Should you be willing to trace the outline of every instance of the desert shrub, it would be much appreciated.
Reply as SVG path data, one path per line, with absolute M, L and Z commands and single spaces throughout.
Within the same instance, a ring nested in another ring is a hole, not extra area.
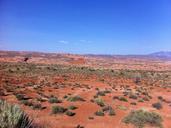
M 105 92 L 103 91 L 98 91 L 97 94 L 97 96 L 105 96 Z
M 120 102 L 121 101 L 128 102 L 128 100 L 124 97 L 119 97 Z
M 137 99 L 137 95 L 133 94 L 131 94 L 130 93 L 129 98 L 133 99 Z
M 137 105 L 137 103 L 136 102 L 132 102 L 129 104 L 133 105 Z
M 162 109 L 162 104 L 159 102 L 152 104 L 153 107 L 159 110 L 160 109 Z
M 137 73 L 138 74 L 135 74 L 134 78 L 134 82 L 137 84 L 141 82 L 141 74 Z
M 70 111 L 66 111 L 66 115 L 70 116 L 74 116 L 75 114 L 75 113 Z
M 105 105 L 104 101 L 100 98 L 96 98 L 98 99 L 95 99 L 95 103 L 100 106 L 102 107 L 106 106 Z
M 142 128 L 146 125 L 154 126 L 158 127 L 162 127 L 161 121 L 162 123 L 162 117 L 158 114 L 154 112 L 150 112 L 143 110 L 135 110 L 137 111 L 133 111 L 128 114 L 122 121 L 127 124 L 133 124 L 134 126 L 138 128 Z
M 52 114 L 59 114 L 64 113 L 68 110 L 67 109 L 61 106 L 52 106 Z
M 12 105 L 7 103 L 7 102 L 0 100 L 0 128 L 33 128 L 33 123 L 32 121 L 27 114 L 26 114 L 16 105 Z
M 112 109 L 109 110 L 109 115 L 112 116 L 116 115 L 115 111 Z
M 104 116 L 104 112 L 100 110 L 101 111 L 96 111 L 95 114 L 97 116 Z
M 118 109 L 123 110 L 127 110 L 128 108 L 124 106 L 120 105 L 119 104 Z
M 139 99 L 138 102 L 144 102 L 144 100 L 143 99 Z
M 78 107 L 72 105 L 68 107 L 68 109 L 73 110 L 77 109 Z
M 62 100 L 61 100 L 56 97 L 50 97 L 49 99 L 49 103 L 62 103 Z
M 85 101 L 82 97 L 78 96 L 72 96 L 74 97 L 70 97 L 66 100 L 73 102 L 78 101 Z
M 24 100 L 24 95 L 22 94 L 17 94 L 15 95 L 18 100 Z
M 32 107 L 32 109 L 36 110 L 36 109 L 40 110 L 43 109 L 42 105 L 39 103 L 33 103 L 31 107 Z
M 104 93 L 111 93 L 111 90 L 106 90 L 108 89 L 104 90 Z
M 113 109 L 111 106 L 104 106 L 102 109 L 103 112 L 106 112 Z
M 69 97 L 66 95 L 63 96 L 64 100 L 65 99 Z
M 33 104 L 33 103 L 27 100 L 22 100 L 21 103 L 27 106 L 32 106 Z

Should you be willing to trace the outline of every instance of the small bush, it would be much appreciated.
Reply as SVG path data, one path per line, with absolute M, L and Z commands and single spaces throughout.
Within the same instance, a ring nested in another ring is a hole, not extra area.
M 144 100 L 143 99 L 139 99 L 138 102 L 144 102 Z
M 63 96 L 64 100 L 65 99 L 69 97 L 66 95 Z
M 128 102 L 128 100 L 124 97 L 119 97 L 120 102 L 121 101 Z
M 74 116 L 75 114 L 75 113 L 70 111 L 66 111 L 66 115 L 70 116 Z
M 159 127 L 161 128 L 162 126 L 161 121 L 162 123 L 162 117 L 158 114 L 153 112 L 149 112 L 144 110 L 136 110 L 138 111 L 133 111 L 128 114 L 122 121 L 127 124 L 132 124 L 136 127 L 138 128 L 142 128 L 146 125 L 154 126 Z
M 109 112 L 107 111 L 114 109 L 110 106 L 106 106 L 102 108 L 103 113 L 104 112 Z
M 50 97 L 49 99 L 49 103 L 61 103 L 63 102 L 56 97 Z
M 153 106 L 153 107 L 159 110 L 160 109 L 162 109 L 162 104 L 158 102 L 151 105 Z
M 137 105 L 137 103 L 136 102 L 132 102 L 129 104 L 133 105 Z
M 68 109 L 73 110 L 77 109 L 78 107 L 72 105 L 68 107 Z
M 115 111 L 112 109 L 109 110 L 109 115 L 112 116 L 116 115 Z
M 16 98 L 19 100 L 24 100 L 24 95 L 22 94 L 16 94 Z
M 52 106 L 52 114 L 59 114 L 64 113 L 68 110 L 67 109 L 61 106 Z
M 124 106 L 120 105 L 119 104 L 118 109 L 123 110 L 127 110 L 128 108 Z
M 98 91 L 97 94 L 97 96 L 105 96 L 105 92 L 103 91 Z
M 137 99 L 137 95 L 133 94 L 132 94 L 128 97 L 132 99 Z
M 94 113 L 96 114 L 94 115 L 99 116 L 104 116 L 104 112 L 102 111 L 98 111 Z
M 66 100 L 73 102 L 78 101 L 86 101 L 84 99 L 79 96 L 72 96 L 74 97 L 70 97 Z
M 33 103 L 31 107 L 33 107 L 31 108 L 35 110 L 36 109 L 40 110 L 43 109 L 43 108 L 40 103 Z
M 0 100 L 0 128 L 33 128 L 33 124 L 32 120 L 28 117 L 28 115 L 23 112 L 17 105 L 11 105 L 4 101 Z
M 33 106 L 33 103 L 27 100 L 22 100 L 21 103 L 27 106 Z
M 95 103 L 100 106 L 103 107 L 105 106 L 105 104 L 103 100 L 99 98 L 97 98 L 96 100 L 95 98 Z

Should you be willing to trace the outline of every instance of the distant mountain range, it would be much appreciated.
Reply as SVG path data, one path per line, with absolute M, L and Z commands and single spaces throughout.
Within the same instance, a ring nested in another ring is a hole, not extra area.
M 149 56 L 160 58 L 167 59 L 171 60 L 171 51 L 160 51 L 162 52 L 157 52 L 149 54 Z
M 103 58 L 107 58 L 111 59 L 112 58 L 116 58 L 116 59 L 118 58 L 122 59 L 129 58 L 150 59 L 156 59 L 167 60 L 171 61 L 171 51 L 162 51 L 149 54 L 143 55 L 134 54 L 136 55 L 114 55 L 110 54 L 112 55 L 98 54 L 77 54 L 61 53 L 52 53 L 36 52 L 20 51 L 1 51 L 0 49 L 0 57 L 6 57 L 4 56 L 13 57 L 17 56 L 32 57 L 36 57 L 53 58 L 57 58 L 55 57 L 59 58 L 65 55 L 76 55 L 81 56 L 94 57 Z

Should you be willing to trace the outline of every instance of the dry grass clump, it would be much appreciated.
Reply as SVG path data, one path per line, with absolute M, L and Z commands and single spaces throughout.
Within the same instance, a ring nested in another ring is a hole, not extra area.
M 135 110 L 137 111 L 133 111 L 128 114 L 123 120 L 124 123 L 128 124 L 132 124 L 136 127 L 138 128 L 142 128 L 146 125 L 154 126 L 157 127 L 162 128 L 162 121 L 163 121 L 161 116 L 158 114 L 154 112 L 150 112 L 143 110 Z

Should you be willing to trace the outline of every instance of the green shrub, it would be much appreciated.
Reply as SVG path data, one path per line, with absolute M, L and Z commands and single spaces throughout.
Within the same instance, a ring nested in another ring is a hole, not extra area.
M 162 126 L 161 121 L 162 123 L 162 117 L 158 114 L 154 112 L 150 112 L 143 110 L 135 110 L 137 111 L 133 111 L 128 114 L 122 121 L 127 124 L 133 124 L 134 126 L 138 128 L 142 128 L 146 125 L 154 126 L 159 127 L 161 128 Z
M 11 105 L 4 101 L 0 100 L 0 128 L 33 128 L 33 124 L 32 120 L 28 117 L 28 115 L 23 112 L 17 105 Z
M 130 93 L 129 98 L 133 99 L 137 99 L 138 98 L 137 95 L 133 94 L 131 94 Z
M 102 107 L 106 106 L 105 105 L 104 101 L 100 98 L 96 98 L 98 99 L 95 99 L 95 103 L 100 106 Z
M 109 115 L 112 116 L 116 115 L 115 111 L 112 109 L 109 110 Z
M 63 96 L 64 100 L 65 99 L 69 97 L 66 95 Z
M 59 114 L 64 113 L 68 110 L 67 109 L 61 106 L 52 106 L 52 114 Z
M 22 100 L 21 103 L 27 106 L 33 106 L 33 103 L 27 100 Z
M 121 101 L 128 102 L 128 100 L 124 97 L 119 97 L 120 102 Z
M 33 107 L 31 108 L 35 110 L 36 109 L 40 110 L 43 109 L 42 105 L 39 103 L 33 103 L 31 107 Z
M 138 102 L 144 102 L 144 100 L 143 99 L 139 99 Z
M 96 114 L 94 115 L 99 116 L 104 116 L 104 112 L 102 111 L 98 111 L 94 113 Z
M 127 110 L 128 108 L 124 106 L 120 105 L 119 104 L 118 109 L 123 110 Z
M 63 102 L 56 97 L 50 97 L 49 99 L 49 103 L 61 103 Z
M 74 97 L 70 97 L 66 100 L 69 101 L 73 102 L 78 101 L 86 101 L 84 99 L 79 96 L 72 96 Z
M 19 100 L 24 100 L 24 95 L 22 94 L 16 94 L 16 98 Z
M 70 111 L 66 111 L 66 115 L 70 116 L 74 116 L 75 114 L 75 113 Z
M 72 105 L 68 107 L 68 109 L 73 110 L 77 109 L 78 107 Z

